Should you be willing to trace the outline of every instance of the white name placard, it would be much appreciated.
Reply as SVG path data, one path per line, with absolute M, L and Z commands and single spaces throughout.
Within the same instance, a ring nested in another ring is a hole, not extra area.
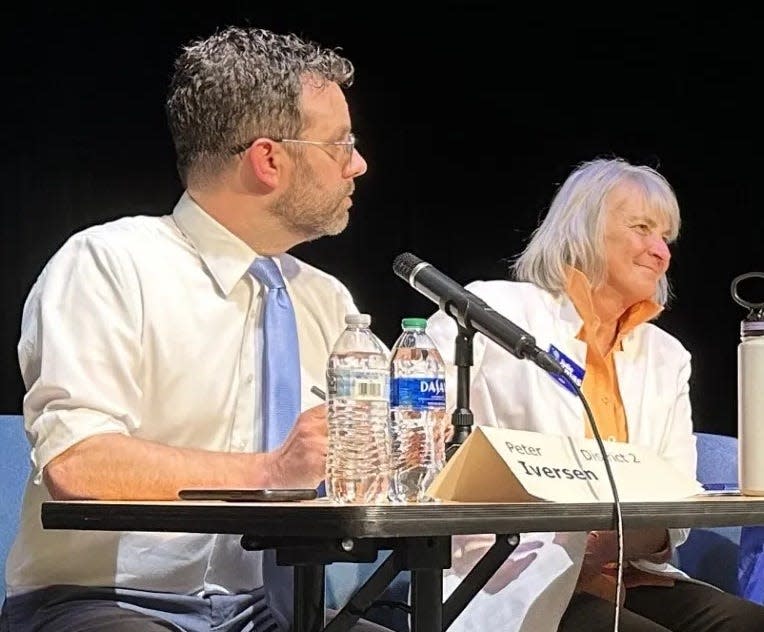
M 602 453 L 595 439 L 574 438 L 526 431 L 477 426 L 449 461 L 428 490 L 436 498 L 466 502 L 525 502 L 537 500 L 564 502 L 612 502 L 613 496 Z M 604 447 L 621 501 L 651 501 L 674 500 L 702 493 L 702 486 L 693 478 L 683 473 L 649 449 L 635 444 L 605 441 Z

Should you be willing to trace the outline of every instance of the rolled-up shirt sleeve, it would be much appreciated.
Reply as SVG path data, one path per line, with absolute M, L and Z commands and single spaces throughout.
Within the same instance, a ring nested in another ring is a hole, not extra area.
M 32 442 L 32 459 L 35 469 L 35 483 L 41 483 L 43 468 L 55 457 L 86 438 L 103 433 L 131 434 L 140 424 L 140 387 L 138 372 L 141 362 L 141 294 L 129 252 L 102 242 L 97 235 L 85 233 L 71 238 L 48 263 L 30 292 L 23 310 L 18 352 L 20 367 L 26 390 L 23 405 L 27 431 Z

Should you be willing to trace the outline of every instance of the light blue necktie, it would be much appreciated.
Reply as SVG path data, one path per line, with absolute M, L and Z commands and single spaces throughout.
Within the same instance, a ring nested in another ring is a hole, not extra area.
M 268 289 L 264 309 L 263 332 L 262 392 L 262 413 L 264 421 L 265 449 L 269 452 L 281 445 L 288 435 L 300 411 L 300 369 L 298 339 L 295 314 L 280 271 L 271 258 L 257 258 L 249 268 L 249 272 Z M 266 599 L 270 609 L 283 625 L 293 618 L 293 575 L 291 567 L 277 565 L 275 550 L 269 549 L 263 552 L 263 576 Z
M 281 445 L 288 435 L 300 411 L 300 366 L 298 340 L 296 321 L 292 303 L 286 289 L 282 275 L 273 260 L 269 258 L 257 258 L 249 268 L 251 274 L 268 288 L 264 309 L 263 342 L 262 411 L 264 420 L 265 448 L 268 452 Z

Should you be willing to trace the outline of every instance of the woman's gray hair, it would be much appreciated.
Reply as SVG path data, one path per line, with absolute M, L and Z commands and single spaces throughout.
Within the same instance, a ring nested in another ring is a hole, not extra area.
M 191 181 L 198 185 L 213 179 L 231 165 L 237 149 L 261 137 L 279 138 L 296 138 L 306 124 L 302 117 L 301 102 L 303 83 L 307 79 L 319 86 L 331 81 L 343 87 L 352 85 L 354 70 L 352 63 L 335 51 L 291 35 L 279 35 L 263 29 L 229 27 L 205 39 L 190 42 L 176 60 L 166 102 L 166 113 L 176 151 L 178 172 L 185 187 Z
M 653 168 L 646 166 L 635 166 L 620 158 L 610 159 L 597 159 L 582 163 L 574 170 L 558 190 L 543 221 L 533 233 L 527 246 L 511 265 L 516 280 L 530 282 L 557 295 L 565 290 L 567 278 L 567 266 L 572 266 L 583 272 L 595 287 L 604 282 L 606 274 L 604 232 L 606 195 L 615 187 L 625 181 L 635 184 L 641 191 L 648 206 L 658 211 L 666 220 L 668 227 L 667 236 L 669 243 L 677 238 L 680 226 L 679 206 L 673 189 L 666 179 Z M 671 293 L 665 273 L 659 281 L 654 301 L 665 306 Z

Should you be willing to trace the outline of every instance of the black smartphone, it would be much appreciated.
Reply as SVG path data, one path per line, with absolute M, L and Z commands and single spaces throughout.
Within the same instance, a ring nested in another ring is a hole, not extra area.
M 317 495 L 316 489 L 303 488 L 297 489 L 261 489 L 239 488 L 190 488 L 180 490 L 178 494 L 182 500 L 219 500 L 235 502 L 286 502 L 316 499 Z

